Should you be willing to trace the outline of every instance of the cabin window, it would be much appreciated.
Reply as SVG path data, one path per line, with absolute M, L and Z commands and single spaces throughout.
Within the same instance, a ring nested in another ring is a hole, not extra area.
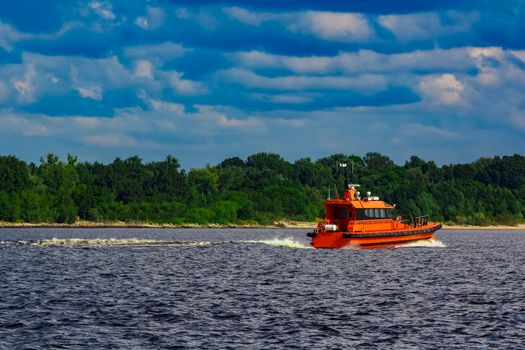
M 372 209 L 356 209 L 356 220 L 378 219 L 382 219 L 391 217 L 392 213 L 392 209 L 384 209 L 374 208 Z M 349 217 L 351 217 L 351 212 L 349 212 Z
M 341 217 L 342 219 L 346 218 L 346 208 L 344 207 L 342 208 L 341 209 Z

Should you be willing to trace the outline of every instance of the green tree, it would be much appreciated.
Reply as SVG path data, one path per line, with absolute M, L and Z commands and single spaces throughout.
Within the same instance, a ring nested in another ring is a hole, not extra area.
M 27 165 L 22 161 L 13 156 L 0 156 L 0 191 L 4 191 L 10 193 L 18 192 L 25 188 L 29 185 L 29 174 Z
M 193 169 L 189 171 L 188 178 L 188 182 L 190 187 L 192 198 L 192 203 L 197 205 L 204 206 L 211 204 L 216 200 L 218 193 L 218 175 L 212 168 L 208 167 L 201 169 Z

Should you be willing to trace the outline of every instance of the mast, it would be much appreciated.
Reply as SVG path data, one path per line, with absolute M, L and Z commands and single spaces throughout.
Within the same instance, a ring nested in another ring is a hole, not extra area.
M 347 190 L 349 186 L 348 173 L 346 169 L 347 165 L 346 163 L 339 163 L 339 167 L 343 168 L 344 170 L 345 179 L 344 182 L 344 188 L 345 192 Z

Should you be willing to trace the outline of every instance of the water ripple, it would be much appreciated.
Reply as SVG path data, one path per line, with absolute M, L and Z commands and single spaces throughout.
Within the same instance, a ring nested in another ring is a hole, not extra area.
M 0 231 L 0 349 L 30 348 L 35 349 L 106 349 L 153 348 L 157 349 L 276 348 L 334 349 L 341 348 L 386 349 L 416 349 L 429 348 L 452 349 L 521 349 L 525 330 L 525 306 L 523 295 L 525 232 L 444 232 L 439 234 L 441 246 L 415 246 L 408 249 L 350 250 L 311 250 L 302 230 L 60 230 L 42 229 L 30 231 Z

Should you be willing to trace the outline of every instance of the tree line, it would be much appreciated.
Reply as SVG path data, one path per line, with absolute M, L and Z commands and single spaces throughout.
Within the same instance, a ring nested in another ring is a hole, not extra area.
M 518 155 L 488 158 L 482 158 L 470 164 L 439 165 L 413 155 L 404 165 L 396 165 L 389 157 L 376 153 L 367 153 L 363 158 L 355 155 L 336 154 L 313 161 L 309 158 L 300 159 L 292 163 L 273 153 L 256 153 L 244 160 L 238 157 L 229 158 L 216 165 L 185 171 L 174 156 L 169 156 L 162 161 L 144 162 L 136 155 L 125 159 L 117 158 L 110 164 L 82 162 L 70 154 L 65 161 L 52 153 L 41 158 L 39 164 L 27 163 L 13 156 L 0 156 L 0 221 L 23 222 L 73 223 L 79 220 L 166 223 L 173 224 L 196 223 L 240 224 L 244 223 L 267 224 L 283 219 L 309 221 L 324 217 L 323 202 L 329 192 L 333 198 L 343 190 L 345 173 L 339 164 L 346 163 L 350 181 L 360 183 L 362 193 L 369 191 L 390 203 L 396 204 L 400 214 L 428 214 L 435 220 L 459 224 L 515 224 L 523 221 L 525 213 L 525 157 Z

